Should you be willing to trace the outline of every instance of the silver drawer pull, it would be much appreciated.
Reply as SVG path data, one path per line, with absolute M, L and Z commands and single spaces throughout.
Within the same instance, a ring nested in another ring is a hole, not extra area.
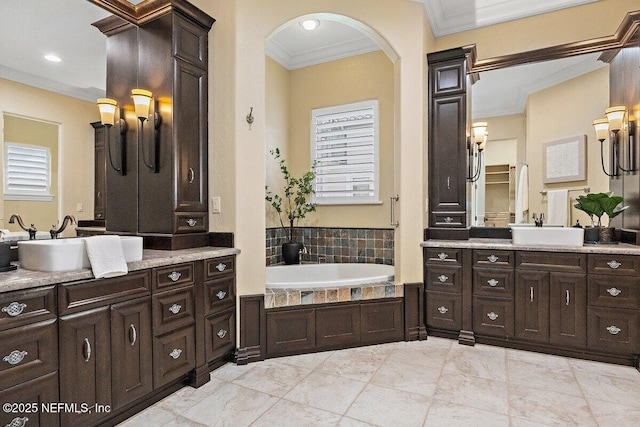
M 491 312 L 486 315 L 488 316 L 490 320 L 495 321 L 499 316 L 495 312 Z
M 617 335 L 620 331 L 621 333 L 621 329 L 617 327 L 614 325 L 610 326 L 609 326 L 606 328 L 609 333 L 613 335 Z
M 197 223 L 197 220 L 196 220 L 192 218 L 191 218 L 186 221 L 187 223 L 190 227 L 194 227 Z
M 488 262 L 494 263 L 498 261 L 499 259 L 500 258 L 494 255 L 490 255 L 490 256 L 486 258 L 490 261 Z
M 444 283 L 445 282 L 448 280 L 448 277 L 444 275 L 440 275 L 438 278 L 439 281 Z
M 28 352 L 25 351 L 13 350 L 10 354 L 4 357 L 3 360 L 11 365 L 15 365 L 21 362 L 28 353 Z
M 442 252 L 437 255 L 439 260 L 444 260 L 448 258 L 448 254 L 447 254 L 443 252 Z
M 445 223 L 451 223 L 453 222 L 453 218 L 448 216 L 449 217 L 445 217 L 444 220 Z
M 15 418 L 11 420 L 8 424 L 5 425 L 5 427 L 24 427 L 27 423 L 29 419 L 28 417 L 15 417 Z
M 2 312 L 4 312 L 13 317 L 20 315 L 24 310 L 27 306 L 26 304 L 22 303 L 15 302 L 11 302 L 8 306 L 2 308 Z
M 224 299 L 227 294 L 223 291 L 219 291 L 216 295 L 220 301 L 221 300 Z
M 570 295 L 569 290 L 566 290 L 566 301 L 565 303 L 567 306 L 570 305 Z
M 179 358 L 183 350 L 176 348 L 172 350 L 170 354 L 169 352 L 169 356 L 173 358 L 174 360 Z
M 610 261 L 606 264 L 612 269 L 615 269 L 619 268 L 622 264 L 614 260 Z
M 607 291 L 611 296 L 615 297 L 621 294 L 622 291 L 614 287 L 612 288 L 607 289 Z
M 84 342 L 83 349 L 85 358 L 84 361 L 87 362 L 90 360 L 91 356 L 91 346 L 89 341 L 88 338 L 84 338 Z
M 441 314 L 444 314 L 449 311 L 446 307 L 442 306 L 437 309 Z
M 134 346 L 137 340 L 137 332 L 135 326 L 132 324 L 131 323 L 129 330 L 129 337 L 131 346 Z
M 222 329 L 218 331 L 216 335 L 220 338 L 224 338 L 227 335 L 228 331 Z
M 534 300 L 534 288 L 532 287 L 530 287 L 530 302 L 533 302 Z
M 182 307 L 178 304 L 173 304 L 168 310 L 175 315 L 179 313 Z
M 173 271 L 172 273 L 168 275 L 168 278 L 174 282 L 175 282 L 180 279 L 181 275 L 182 274 L 176 271 Z
M 216 267 L 216 268 L 219 272 L 223 272 L 226 268 L 227 267 L 226 264 L 222 263 L 219 263 Z
M 195 173 L 193 169 L 193 168 L 190 167 L 188 171 L 188 182 L 192 184 L 195 178 Z
M 490 285 L 488 286 L 494 287 L 498 285 L 499 283 L 500 282 L 494 279 L 491 279 L 486 282 Z

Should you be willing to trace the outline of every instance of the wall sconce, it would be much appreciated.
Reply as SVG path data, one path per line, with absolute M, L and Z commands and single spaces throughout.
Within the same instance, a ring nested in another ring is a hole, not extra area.
M 601 161 L 603 172 L 610 177 L 615 177 L 619 176 L 619 171 L 630 172 L 634 172 L 635 170 L 632 152 L 633 148 L 633 137 L 635 133 L 635 126 L 630 125 L 627 119 L 627 109 L 623 106 L 615 106 L 605 110 L 606 118 L 593 121 L 596 137 L 601 144 Z M 619 136 L 621 130 L 627 131 L 627 168 L 622 167 L 619 158 Z M 611 155 L 612 153 L 611 166 L 615 169 L 608 173 L 604 164 L 604 140 L 611 135 Z
M 158 150 L 157 149 L 156 131 L 158 130 L 161 123 L 161 117 L 156 113 L 155 102 L 151 92 L 143 89 L 133 89 L 131 92 L 134 103 L 135 113 L 140 122 L 138 137 L 138 144 L 142 152 L 143 163 L 154 173 L 158 172 L 157 167 Z M 144 138 L 144 122 L 151 119 L 153 119 L 153 130 L 148 138 Z M 149 146 L 151 152 L 149 155 L 150 160 L 147 160 L 147 146 Z M 150 138 L 150 143 L 145 144 L 145 141 Z
M 468 139 L 467 144 L 469 159 L 469 170 L 467 179 L 471 182 L 475 182 L 479 179 L 482 166 L 483 152 L 485 148 L 488 134 L 487 129 L 488 127 L 487 122 L 477 122 L 472 124 L 471 135 Z
M 100 112 L 101 122 L 106 127 L 106 134 L 107 148 L 110 166 L 121 175 L 125 175 L 126 171 L 125 167 L 126 163 L 125 136 L 127 128 L 126 123 L 121 117 L 121 112 L 117 105 L 117 101 L 109 98 L 101 98 L 96 101 Z M 120 149 L 119 160 L 120 158 L 119 167 L 114 166 L 112 155 L 110 129 L 116 125 L 118 129 L 119 138 L 117 142 Z

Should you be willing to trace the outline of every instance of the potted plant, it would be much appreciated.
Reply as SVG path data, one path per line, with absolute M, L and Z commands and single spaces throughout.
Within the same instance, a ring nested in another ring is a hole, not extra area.
M 629 206 L 621 206 L 623 198 L 619 196 L 615 196 L 610 192 L 607 193 L 590 193 L 584 196 L 578 196 L 576 200 L 577 202 L 574 207 L 588 214 L 591 219 L 591 227 L 585 227 L 585 242 L 590 243 L 594 243 L 599 241 L 606 242 L 612 242 L 615 228 L 602 226 L 602 216 L 606 213 L 609 219 L 609 222 L 623 211 Z
M 265 187 L 266 193 L 265 199 L 274 209 L 278 213 L 278 217 L 282 228 L 284 230 L 287 241 L 282 246 L 282 252 L 283 258 L 286 264 L 294 264 L 299 262 L 299 254 L 303 247 L 302 243 L 295 241 L 294 230 L 300 219 L 305 218 L 307 213 L 316 211 L 316 204 L 308 201 L 309 196 L 313 193 L 312 183 L 315 178 L 315 162 L 312 166 L 311 170 L 305 173 L 299 178 L 293 177 L 289 171 L 285 160 L 281 157 L 279 149 L 270 150 L 271 155 L 278 161 L 280 169 L 284 179 L 283 193 L 280 194 L 270 191 L 268 186 Z

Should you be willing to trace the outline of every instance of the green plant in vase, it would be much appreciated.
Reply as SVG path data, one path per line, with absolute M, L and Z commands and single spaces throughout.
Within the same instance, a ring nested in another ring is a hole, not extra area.
M 584 196 L 578 196 L 574 207 L 586 213 L 590 216 L 592 224 L 592 230 L 585 229 L 585 241 L 593 242 L 597 241 L 610 242 L 614 240 L 614 234 L 615 228 L 608 226 L 603 228 L 602 221 L 603 214 L 607 215 L 609 222 L 629 207 L 623 205 L 623 198 L 619 196 L 615 196 L 610 192 L 605 193 L 590 193 Z
M 312 184 L 316 176 L 315 169 L 316 163 L 312 165 L 311 170 L 306 172 L 299 178 L 292 176 L 287 166 L 285 159 L 281 157 L 280 150 L 277 148 L 269 152 L 278 162 L 284 181 L 282 193 L 275 193 L 270 190 L 268 185 L 265 187 L 266 193 L 265 199 L 273 208 L 277 212 L 280 224 L 285 233 L 287 240 L 282 246 L 282 252 L 285 263 L 290 264 L 299 262 L 299 252 L 303 247 L 302 243 L 294 242 L 294 231 L 300 220 L 305 218 L 308 213 L 316 211 L 317 204 L 309 202 L 310 195 L 314 192 Z

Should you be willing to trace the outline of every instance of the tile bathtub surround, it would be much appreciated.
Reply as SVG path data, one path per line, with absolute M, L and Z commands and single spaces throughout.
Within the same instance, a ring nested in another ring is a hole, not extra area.
M 315 262 L 320 258 L 322 263 L 373 263 L 394 265 L 394 229 L 331 228 L 315 227 L 299 227 L 295 229 L 297 240 L 305 245 L 310 254 L 304 255 L 304 261 Z M 286 242 L 284 231 L 279 227 L 266 229 L 266 265 L 274 265 L 282 263 L 281 245 Z
M 404 289 L 402 284 L 396 284 L 393 282 L 380 282 L 372 284 L 327 288 L 280 289 L 266 289 L 265 294 L 265 308 L 273 308 L 300 305 L 332 303 L 387 298 L 396 298 L 404 296 Z
M 277 358 L 242 366 L 228 364 L 211 373 L 212 381 L 197 389 L 186 387 L 124 422 L 120 427 L 157 426 L 309 426 L 472 426 L 605 426 L 622 427 L 640 425 L 640 374 L 635 368 L 481 345 L 471 346 L 460 345 L 454 340 L 430 337 L 425 341 L 403 342 Z

